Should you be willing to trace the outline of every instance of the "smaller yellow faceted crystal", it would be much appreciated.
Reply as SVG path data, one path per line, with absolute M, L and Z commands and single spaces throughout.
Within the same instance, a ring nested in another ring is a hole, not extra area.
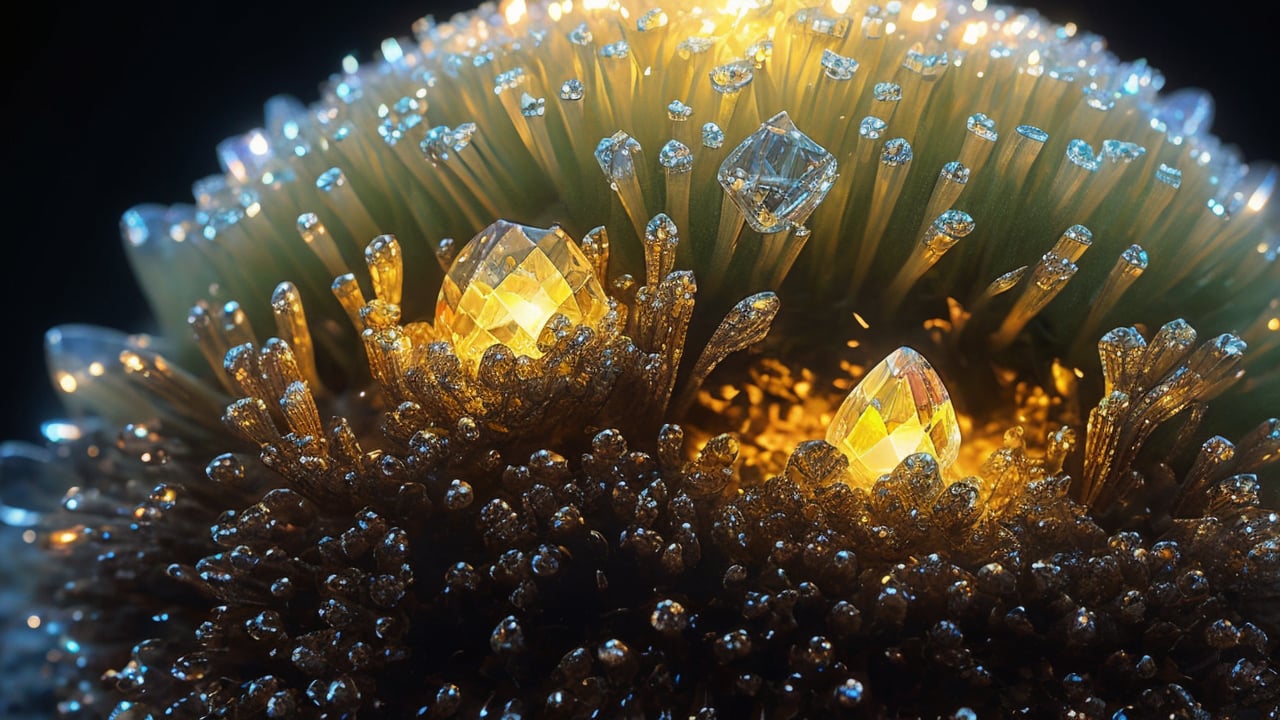
M 957 458 L 960 442 L 959 426 L 948 392 L 936 372 L 920 354 L 908 347 L 900 347 L 867 373 L 842 404 L 828 429 L 826 441 L 839 449 L 848 457 L 855 484 L 869 488 L 880 476 L 890 472 L 907 456 L 921 452 L 933 455 L 943 473 Z
M 572 239 L 558 227 L 539 229 L 500 220 L 479 233 L 461 250 L 442 283 L 434 318 L 438 336 L 450 338 L 460 359 L 473 368 L 489 347 L 500 343 L 520 355 L 537 358 L 542 355 L 537 343 L 541 332 L 554 315 L 561 314 L 574 324 L 596 326 L 609 310 L 609 302 L 591 266 Z

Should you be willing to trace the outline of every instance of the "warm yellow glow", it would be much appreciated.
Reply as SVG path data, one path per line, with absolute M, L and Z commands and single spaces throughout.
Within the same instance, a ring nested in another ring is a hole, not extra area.
M 837 14 L 842 15 L 847 12 L 851 4 L 851 0 L 831 0 L 831 9 Z
M 69 528 L 53 532 L 50 536 L 50 542 L 55 547 L 65 547 L 77 541 L 81 537 L 82 525 L 77 527 Z
M 515 24 L 525 17 L 527 9 L 525 0 L 510 0 L 502 11 L 508 24 Z
M 132 372 L 140 372 L 145 370 L 145 366 L 139 354 L 127 350 L 120 353 L 120 361 L 125 368 Z
M 907 456 L 918 453 L 928 453 L 934 457 L 944 472 L 954 463 L 959 453 L 960 427 L 947 391 L 939 377 L 926 360 L 912 349 L 904 347 L 895 351 L 870 370 L 850 393 L 829 425 L 826 440 L 846 454 L 854 484 L 869 488 L 881 476 L 891 471 Z
M 57 384 L 62 391 L 69 394 L 75 392 L 78 388 L 78 382 L 75 377 L 68 373 L 64 372 L 59 372 L 56 378 Z
M 558 22 L 562 18 L 563 14 L 562 6 L 557 3 L 550 3 L 547 8 L 548 17 L 554 22 Z
M 985 10 L 988 4 L 988 0 L 973 0 L 972 5 L 973 9 L 977 11 L 981 11 Z
M 32 615 L 28 616 L 26 620 L 26 624 L 28 628 L 33 629 L 37 629 L 41 626 L 42 622 L 41 618 L 37 615 Z
M 964 43 L 971 45 L 975 44 L 988 33 L 988 24 L 985 22 L 971 22 L 966 27 L 962 39 Z
M 1258 212 L 1265 208 L 1273 189 L 1270 185 L 1264 185 L 1255 190 L 1251 195 L 1247 203 L 1247 208 L 1253 212 Z
M 937 9 L 932 4 L 925 2 L 919 2 L 912 11 L 911 20 L 918 22 L 925 22 L 934 19 L 937 14 Z
M 610 0 L 583 0 L 582 6 L 584 10 L 600 10 L 608 8 L 610 4 Z
M 1280 317 L 1274 317 L 1269 319 L 1267 323 L 1267 329 L 1271 331 L 1275 331 L 1280 330 Z
M 105 373 L 105 367 L 100 361 L 93 361 L 88 367 L 88 371 L 91 376 L 100 377 Z
M 436 308 L 436 333 L 441 337 L 450 338 L 460 359 L 474 367 L 489 347 L 499 343 L 522 355 L 539 358 L 538 338 L 549 321 L 559 313 L 575 324 L 597 326 L 609 309 L 608 300 L 590 265 L 571 238 L 558 228 L 546 230 L 499 221 L 478 234 L 460 253 L 443 281 Z
M 1037 49 L 1032 51 L 1027 57 L 1027 65 L 1031 66 L 1035 66 L 1040 64 L 1041 60 L 1041 56 Z

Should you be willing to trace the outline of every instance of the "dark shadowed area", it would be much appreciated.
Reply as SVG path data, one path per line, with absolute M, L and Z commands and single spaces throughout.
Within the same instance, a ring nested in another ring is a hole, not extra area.
M 146 308 L 129 274 L 118 239 L 117 222 L 122 211 L 137 203 L 189 201 L 191 181 L 217 170 L 213 146 L 225 137 L 261 124 L 262 102 L 279 92 L 314 101 L 318 85 L 348 51 L 368 58 L 383 36 L 408 34 L 411 21 L 426 13 L 447 17 L 467 3 L 310 2 L 282 0 L 250 5 L 178 3 L 149 0 L 119 4 L 78 1 L 27 5 L 28 22 L 13 25 L 2 49 L 8 76 L 3 112 L 5 252 L 3 367 L 1 438 L 37 439 L 40 420 L 60 412 L 43 367 L 42 338 L 45 328 L 62 323 L 94 323 L 130 330 L 147 330 Z M 1280 157 L 1270 106 L 1277 90 L 1265 29 L 1276 27 L 1278 11 L 1271 0 L 1257 0 L 1214 6 L 1183 0 L 1155 3 L 1144 0 L 1043 0 L 1031 3 L 1057 22 L 1075 21 L 1081 28 L 1103 34 L 1121 58 L 1145 57 L 1166 74 L 1166 89 L 1196 86 L 1212 89 L 1218 102 L 1216 133 L 1243 148 L 1247 160 Z

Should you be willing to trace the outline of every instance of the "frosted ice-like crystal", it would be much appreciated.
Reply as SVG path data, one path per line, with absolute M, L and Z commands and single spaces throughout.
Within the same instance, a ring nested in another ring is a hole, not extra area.
M 902 96 L 902 91 L 899 84 L 888 82 L 879 82 L 874 86 L 872 91 L 873 99 L 879 102 L 897 102 L 901 100 Z
M 861 137 L 870 140 L 874 140 L 879 139 L 887 127 L 886 123 L 879 118 L 872 116 L 867 116 L 859 123 L 859 133 Z
M 635 157 L 639 155 L 642 149 L 639 142 L 623 131 L 619 131 L 610 137 L 602 139 L 597 146 L 594 155 L 601 170 L 614 186 L 617 181 L 633 177 L 635 173 Z
M 689 147 L 674 139 L 667 142 L 659 152 L 659 164 L 671 174 L 677 174 L 692 171 L 693 156 Z
M 998 138 L 995 121 L 982 113 L 975 113 L 967 118 L 966 123 L 966 127 L 969 132 L 980 138 L 989 142 L 995 142 Z
M 678 122 L 687 121 L 691 116 L 693 112 L 692 108 L 679 100 L 674 100 L 668 104 L 667 109 L 668 118 L 674 122 Z
M 1098 169 L 1100 164 L 1098 158 L 1090 144 L 1081 139 L 1073 139 L 1068 144 L 1066 152 L 1067 159 L 1076 165 L 1090 172 L 1094 172 Z
M 913 150 L 910 144 L 903 138 L 896 138 L 886 141 L 880 156 L 880 160 L 881 164 L 892 167 L 904 165 L 913 160 Z
M 560 91 L 560 98 L 565 101 L 579 101 L 584 97 L 585 91 L 583 83 L 574 77 L 565 81 L 562 85 Z
M 841 55 L 829 49 L 824 49 L 820 61 L 826 76 L 834 80 L 843 81 L 853 78 L 859 67 L 859 63 L 854 58 Z
M 708 122 L 703 125 L 701 132 L 701 138 L 703 146 L 712 149 L 717 149 L 721 147 L 726 139 L 723 131 L 715 122 Z
M 731 200 L 738 206 L 747 222 L 757 232 L 770 234 L 801 225 L 824 199 L 836 177 L 838 164 L 833 156 L 797 128 L 784 110 L 771 118 L 726 157 L 718 173 L 718 179 Z
M 753 64 L 747 61 L 735 61 L 718 66 L 709 72 L 711 84 L 714 90 L 723 94 L 737 93 L 751 83 L 754 77 L 754 69 Z

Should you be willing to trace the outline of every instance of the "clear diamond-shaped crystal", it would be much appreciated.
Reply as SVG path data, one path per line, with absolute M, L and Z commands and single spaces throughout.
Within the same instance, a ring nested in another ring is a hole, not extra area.
M 784 110 L 771 118 L 730 153 L 721 166 L 718 175 L 718 180 L 754 230 L 766 234 L 776 233 L 802 224 L 823 200 L 837 176 L 837 163 L 834 157 L 796 127 Z
M 923 452 L 932 455 L 944 471 L 955 462 L 959 452 L 960 438 L 959 425 L 948 393 L 940 378 L 926 360 L 910 347 L 900 347 L 867 373 L 842 404 L 828 428 L 826 440 L 844 453 L 850 462 L 850 470 L 857 484 L 868 488 L 882 475 L 890 472 L 909 455 Z
M 575 324 L 596 325 L 608 311 L 609 302 L 591 266 L 571 238 L 559 228 L 539 229 L 500 220 L 479 233 L 461 250 L 442 283 L 436 310 L 436 331 L 452 340 L 458 356 L 469 363 L 477 363 L 487 348 L 499 343 L 524 356 L 541 357 L 536 341 L 551 317 L 559 313 Z

